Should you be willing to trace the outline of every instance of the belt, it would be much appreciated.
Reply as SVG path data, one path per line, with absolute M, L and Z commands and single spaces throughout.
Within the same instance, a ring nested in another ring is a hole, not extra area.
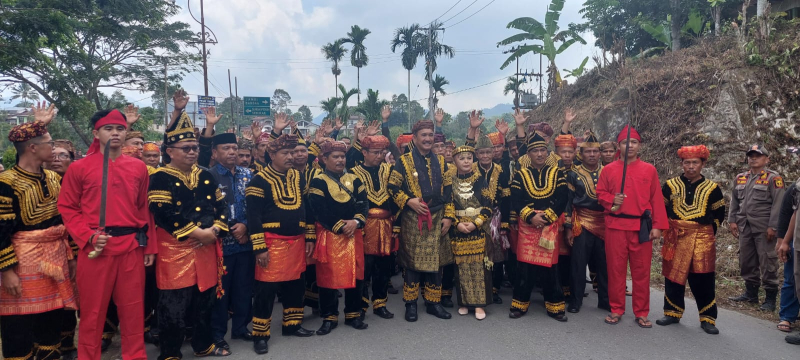
M 476 208 L 470 207 L 464 210 L 456 210 L 456 216 L 463 217 L 469 217 L 476 216 L 480 215 L 481 208 Z
M 147 243 L 148 238 L 147 237 L 148 226 L 146 223 L 142 228 L 130 227 L 107 227 L 103 230 L 106 234 L 112 237 L 117 237 L 129 235 L 136 234 L 136 239 L 140 246 L 144 247 Z

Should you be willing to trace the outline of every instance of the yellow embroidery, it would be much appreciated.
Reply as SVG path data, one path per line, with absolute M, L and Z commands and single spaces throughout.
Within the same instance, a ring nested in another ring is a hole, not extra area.
M 43 174 L 30 173 L 16 166 L 0 174 L 0 183 L 4 183 L 13 189 L 15 195 L 19 202 L 20 214 L 19 218 L 24 225 L 34 225 L 59 215 L 57 207 L 58 195 L 60 191 L 60 176 L 49 170 L 43 170 Z M 10 205 L 5 205 L 0 212 L 0 220 L 14 220 L 16 216 L 11 209 Z M 45 196 L 40 180 L 42 176 L 49 191 L 49 196 Z M 11 204 L 12 200 L 6 197 L 0 201 L 4 204 Z
M 169 165 L 159 168 L 157 172 L 162 172 L 170 175 L 182 181 L 189 189 L 189 190 L 193 190 L 199 183 L 199 178 L 201 173 L 201 169 L 197 165 L 193 165 L 191 170 L 188 176 L 181 171 Z
M 361 165 L 354 167 L 352 170 L 361 180 L 365 187 L 368 200 L 377 205 L 381 205 L 389 199 L 389 195 L 387 190 L 387 186 L 391 170 L 391 166 L 385 163 L 380 165 L 378 173 L 378 182 L 377 186 L 373 181 L 372 177 L 368 171 Z
M 686 191 L 684 183 L 679 177 L 667 180 L 667 184 L 671 190 L 672 194 L 671 198 L 672 202 L 673 210 L 682 220 L 689 220 L 699 218 L 705 216 L 710 195 L 717 186 L 717 184 L 707 179 L 697 186 L 692 204 L 686 204 Z
M 260 177 L 266 181 L 270 186 L 272 196 L 274 204 L 279 208 L 283 210 L 297 210 L 301 205 L 302 193 L 300 189 L 300 174 L 297 170 L 289 169 L 286 174 L 281 174 L 276 171 L 270 166 L 266 166 L 263 170 L 259 172 L 256 176 Z M 263 195 L 265 190 L 261 189 L 258 191 L 254 190 L 250 193 L 254 196 Z M 253 188 L 248 187 L 246 192 Z
M 553 195 L 557 187 L 557 177 L 559 170 L 555 167 L 548 167 L 545 171 L 539 172 L 539 176 L 538 179 L 534 179 L 530 168 L 524 168 L 519 171 L 524 186 L 523 187 L 528 193 L 531 198 L 538 199 L 546 198 Z
M 252 326 L 253 328 L 252 335 L 258 337 L 266 337 L 270 336 L 271 318 L 265 319 L 253 317 L 252 321 L 253 325 Z
M 354 181 L 359 178 L 355 175 L 350 173 L 346 173 L 340 178 L 338 183 L 327 174 L 323 173 L 316 178 L 323 180 L 326 184 L 330 195 L 336 202 L 342 203 L 346 203 L 350 201 L 351 197 L 345 190 L 341 189 L 339 183 L 346 187 L 349 191 L 355 193 Z M 310 192 L 317 189 L 311 188 Z
M 711 208 L 712 210 L 716 210 L 725 206 L 725 200 L 723 199 L 721 199 L 713 204 L 712 204 Z

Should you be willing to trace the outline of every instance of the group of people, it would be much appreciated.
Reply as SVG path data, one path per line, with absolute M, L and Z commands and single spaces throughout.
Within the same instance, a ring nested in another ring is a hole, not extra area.
M 528 312 L 534 287 L 541 289 L 546 313 L 558 322 L 567 322 L 567 313 L 580 313 L 587 288 L 587 266 L 598 295 L 597 307 L 610 312 L 604 322 L 617 325 L 626 311 L 627 269 L 630 264 L 635 322 L 649 329 L 650 277 L 653 241 L 663 237 L 664 316 L 655 323 L 668 326 L 682 320 L 686 282 L 696 297 L 702 330 L 716 335 L 715 234 L 725 219 L 740 240 L 742 273 L 748 288 L 738 301 L 758 301 L 758 289 L 762 284 L 767 294 L 763 307 L 774 310 L 777 291 L 776 254 L 787 257 L 790 241 L 797 201 L 782 201 L 785 188 L 780 175 L 767 169 L 768 151 L 758 144 L 745 151 L 751 170 L 736 177 L 729 213 L 720 186 L 701 175 L 711 152 L 703 145 L 681 147 L 677 153 L 684 173 L 661 184 L 655 167 L 638 158 L 643 139 L 635 129 L 626 126 L 615 140 L 601 143 L 590 130 L 578 139 L 569 131 L 576 114 L 568 109 L 559 135 L 545 122 L 531 124 L 517 109 L 512 132 L 504 121 L 496 121 L 496 132 L 482 134 L 483 117 L 473 111 L 465 145 L 458 146 L 441 132 L 442 110 L 391 142 L 388 135 L 389 107 L 382 109 L 383 124 L 357 125 L 350 144 L 336 140 L 341 122 L 325 122 L 312 139 L 304 137 L 286 114 L 277 114 L 271 131 L 262 133 L 257 126 L 248 138 L 213 131 L 220 118 L 213 107 L 206 111 L 207 128 L 197 131 L 184 110 L 189 98 L 180 90 L 173 97 L 175 107 L 160 147 L 130 128 L 140 117 L 134 107 L 96 112 L 91 121 L 94 142 L 83 159 L 77 159 L 70 141 L 52 139 L 46 128 L 57 112 L 41 104 L 33 110 L 35 121 L 14 127 L 7 136 L 17 149 L 17 165 L 0 174 L 0 338 L 5 359 L 99 359 L 118 330 L 124 359 L 146 359 L 145 341 L 159 345 L 161 360 L 182 358 L 181 345 L 188 340 L 196 357 L 231 355 L 231 346 L 224 340 L 230 323 L 231 338 L 250 341 L 256 354 L 267 354 L 275 298 L 282 302 L 281 336 L 326 336 L 339 325 L 339 297 L 344 297 L 344 324 L 358 330 L 367 330 L 367 312 L 388 320 L 395 316 L 386 308 L 396 268 L 402 269 L 405 321 L 417 321 L 420 296 L 426 313 L 441 319 L 452 318 L 447 308 L 457 306 L 457 314 L 486 318 L 486 306 L 503 303 L 498 291 L 505 286 L 514 289 L 508 317 L 518 320 Z M 324 321 L 316 332 L 302 327 L 307 306 Z M 78 345 L 73 341 L 78 317 Z

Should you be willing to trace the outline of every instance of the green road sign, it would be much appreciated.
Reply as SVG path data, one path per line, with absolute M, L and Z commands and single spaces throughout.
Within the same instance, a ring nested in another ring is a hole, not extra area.
M 270 116 L 270 97 L 244 97 L 244 115 L 255 116 Z

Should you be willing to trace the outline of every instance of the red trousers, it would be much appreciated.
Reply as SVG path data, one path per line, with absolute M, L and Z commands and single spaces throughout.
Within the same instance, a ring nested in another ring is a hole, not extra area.
M 630 263 L 633 295 L 632 304 L 635 317 L 647 317 L 649 313 L 650 299 L 650 275 L 652 255 L 652 245 L 651 241 L 640 245 L 638 237 L 638 231 L 627 231 L 607 228 L 605 245 L 608 274 L 608 293 L 611 312 L 621 315 L 625 313 L 626 305 L 626 297 L 625 293 L 628 261 Z
M 122 351 L 122 358 L 128 360 L 147 359 L 143 338 L 144 310 L 144 291 L 145 277 L 143 248 L 138 248 L 125 254 L 112 256 L 102 255 L 94 259 L 89 259 L 86 251 L 79 251 L 77 282 L 81 308 L 79 325 L 78 358 L 82 360 L 101 360 L 101 338 L 109 302 L 112 296 L 117 307 L 120 324 Z

